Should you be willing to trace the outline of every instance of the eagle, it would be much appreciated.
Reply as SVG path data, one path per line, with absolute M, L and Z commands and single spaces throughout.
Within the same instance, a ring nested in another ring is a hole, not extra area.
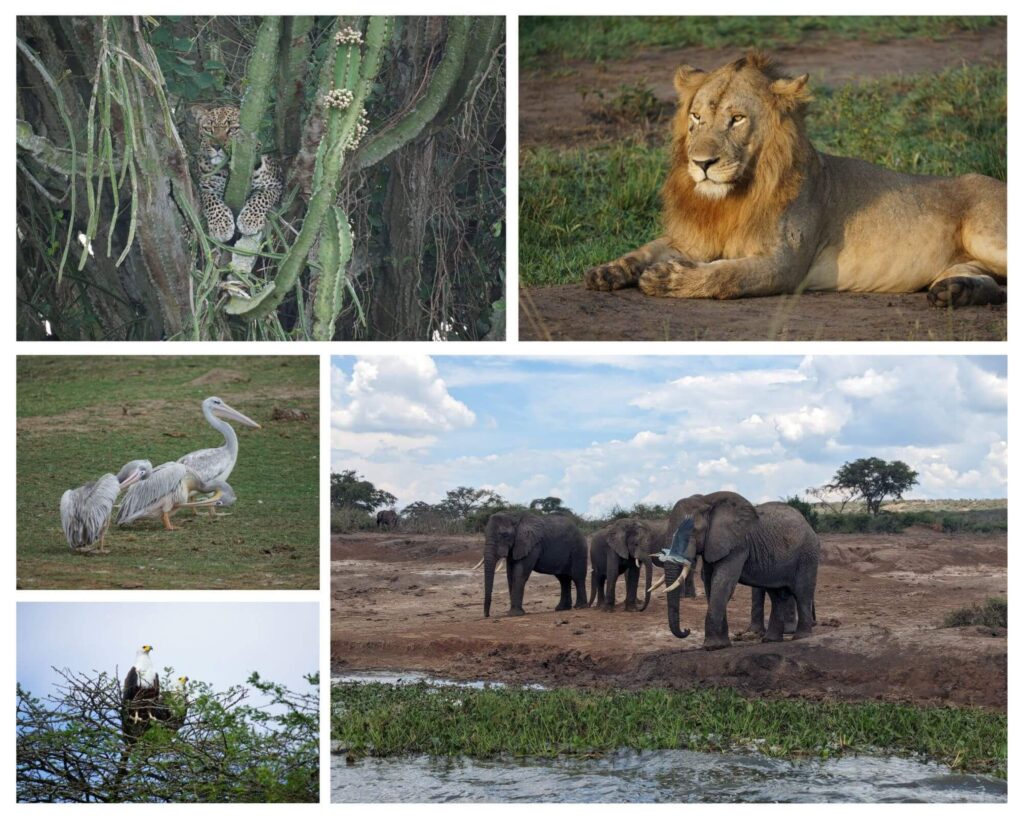
M 161 702 L 151 712 L 153 721 L 157 722 L 170 730 L 177 731 L 183 727 L 188 711 L 189 704 L 187 694 L 187 688 L 190 677 L 182 676 L 177 679 L 178 686 L 176 690 L 165 692 Z
M 158 707 L 160 691 L 159 677 L 149 656 L 154 647 L 150 645 L 144 645 L 139 648 L 133 665 L 125 677 L 122 693 L 122 727 L 127 741 L 135 741 L 145 732 L 154 716 L 154 710 Z

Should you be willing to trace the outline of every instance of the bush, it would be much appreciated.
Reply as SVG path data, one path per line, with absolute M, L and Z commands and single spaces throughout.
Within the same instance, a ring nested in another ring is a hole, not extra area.
M 376 529 L 376 521 L 375 517 L 363 510 L 352 507 L 343 507 L 339 508 L 331 507 L 331 531 L 342 533 L 361 531 L 367 531 Z
M 954 610 L 945 616 L 943 625 L 948 628 L 975 625 L 1004 629 L 1008 627 L 1008 604 L 1006 599 L 993 597 L 986 600 L 983 604 L 964 607 Z
M 819 516 L 817 512 L 811 504 L 795 495 L 786 499 L 784 502 L 792 507 L 801 513 L 813 529 L 817 532 L 819 523 Z

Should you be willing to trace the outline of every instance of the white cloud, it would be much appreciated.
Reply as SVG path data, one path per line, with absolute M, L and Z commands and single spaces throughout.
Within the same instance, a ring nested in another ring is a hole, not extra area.
M 803 406 L 795 412 L 776 414 L 772 419 L 782 438 L 791 442 L 796 442 L 808 437 L 821 437 L 835 434 L 842 428 L 848 413 L 841 409 L 828 408 L 820 406 Z
M 898 388 L 899 381 L 893 374 L 876 372 L 873 368 L 869 368 L 863 375 L 840 379 L 837 383 L 838 389 L 845 394 L 858 398 L 872 398 L 892 391 Z

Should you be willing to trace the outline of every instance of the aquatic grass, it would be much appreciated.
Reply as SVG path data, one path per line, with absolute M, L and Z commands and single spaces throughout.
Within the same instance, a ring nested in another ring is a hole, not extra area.
M 416 753 L 444 756 L 491 757 L 500 754 L 535 757 L 606 754 L 621 749 L 645 750 L 684 749 L 700 751 L 751 750 L 782 758 L 880 752 L 929 757 L 960 771 L 1006 776 L 1007 728 L 1006 714 L 975 708 L 926 707 L 880 702 L 852 703 L 749 699 L 730 689 L 614 691 L 605 690 L 492 688 L 476 689 L 428 684 L 346 683 L 332 687 L 332 738 L 354 755 L 391 756 Z
M 935 74 L 899 78 L 847 86 L 833 91 L 818 88 L 808 118 L 808 134 L 817 149 L 830 153 L 861 158 L 899 171 L 919 174 L 952 175 L 974 172 L 1007 179 L 1007 77 L 1005 67 L 967 66 Z M 668 127 L 664 142 L 652 144 L 640 136 L 621 138 L 612 143 L 566 149 L 543 146 L 520 150 L 520 277 L 526 286 L 578 282 L 587 268 L 614 258 L 657 236 L 660 222 L 660 189 L 668 168 Z

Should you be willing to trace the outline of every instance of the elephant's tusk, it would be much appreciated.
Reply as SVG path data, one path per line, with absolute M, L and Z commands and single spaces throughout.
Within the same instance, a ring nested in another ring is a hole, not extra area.
M 676 581 L 665 589 L 665 593 L 671 592 L 679 588 L 685 581 L 690 572 L 690 566 L 686 565 L 683 569 Z
M 484 562 L 484 558 L 480 558 L 482 559 L 474 566 L 472 570 L 474 571 L 478 569 L 482 566 Z
M 496 571 L 500 570 L 501 566 L 505 562 L 505 558 L 500 558 L 497 563 L 495 568 L 495 572 Z
M 665 579 L 664 575 L 653 585 L 647 589 L 647 593 L 650 593 L 661 586 L 665 583 Z

